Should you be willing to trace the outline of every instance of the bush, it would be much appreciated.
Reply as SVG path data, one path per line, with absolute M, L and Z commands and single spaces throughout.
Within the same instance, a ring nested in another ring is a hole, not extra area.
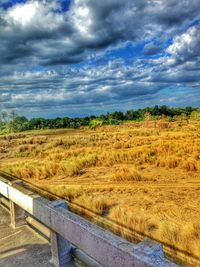
M 103 121 L 101 120 L 100 120 L 94 119 L 96 120 L 91 120 L 89 124 L 89 127 L 92 129 L 97 129 L 95 128 L 99 127 L 103 125 Z

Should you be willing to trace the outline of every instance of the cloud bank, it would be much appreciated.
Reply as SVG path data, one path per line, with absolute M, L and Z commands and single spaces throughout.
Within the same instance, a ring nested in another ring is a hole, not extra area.
M 52 0 L 29 0 L 16 3 L 5 1 L 0 4 L 0 98 L 0 108 L 12 110 L 31 116 L 41 114 L 45 116 L 56 116 L 61 114 L 79 116 L 97 112 L 104 112 L 115 109 L 127 109 L 157 104 L 180 105 L 199 105 L 200 72 L 199 68 L 200 54 L 200 0 L 170 1 L 158 0 L 140 0 L 136 1 L 108 0 L 97 1 L 87 0 L 62 1 Z

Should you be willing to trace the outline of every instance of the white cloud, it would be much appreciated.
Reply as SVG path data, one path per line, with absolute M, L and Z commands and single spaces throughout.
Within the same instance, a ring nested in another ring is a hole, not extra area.
M 200 48 L 199 50 L 200 42 L 200 26 L 198 25 L 196 26 L 190 27 L 186 32 L 174 38 L 174 41 L 172 45 L 171 44 L 167 50 L 167 51 L 170 55 L 174 57 L 178 60 L 187 60 L 188 58 L 193 59 L 193 57 L 200 56 Z
M 39 11 L 39 4 L 36 0 L 36 2 L 31 2 L 23 5 L 21 4 L 15 6 L 9 10 L 7 14 L 7 18 L 10 23 L 16 24 L 20 24 L 23 26 L 30 24 L 30 23 Z

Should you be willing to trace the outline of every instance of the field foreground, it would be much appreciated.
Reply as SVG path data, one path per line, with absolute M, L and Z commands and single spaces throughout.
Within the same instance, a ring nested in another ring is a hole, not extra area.
M 196 123 L 189 123 L 181 126 L 176 123 L 165 123 L 157 124 L 153 122 L 132 123 L 116 126 L 103 126 L 94 130 L 84 128 L 77 130 L 71 130 L 67 129 L 29 132 L 4 136 L 0 136 L 0 168 L 3 170 L 30 182 L 69 201 L 72 209 L 107 227 L 130 240 L 141 239 L 146 236 L 163 243 L 168 253 L 180 257 L 191 265 L 200 265 L 200 147 L 200 125 Z

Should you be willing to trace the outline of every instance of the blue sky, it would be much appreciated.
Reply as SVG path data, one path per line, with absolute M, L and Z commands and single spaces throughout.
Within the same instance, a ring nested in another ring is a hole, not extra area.
M 38 116 L 50 117 L 65 116 L 81 116 L 104 113 L 109 111 L 135 109 L 154 105 L 185 106 L 199 106 L 200 102 L 200 0 L 188 0 L 182 1 L 166 0 L 134 0 L 103 0 L 99 1 L 83 0 L 1 0 L 0 5 L 0 109 L 15 112 L 29 117 Z

